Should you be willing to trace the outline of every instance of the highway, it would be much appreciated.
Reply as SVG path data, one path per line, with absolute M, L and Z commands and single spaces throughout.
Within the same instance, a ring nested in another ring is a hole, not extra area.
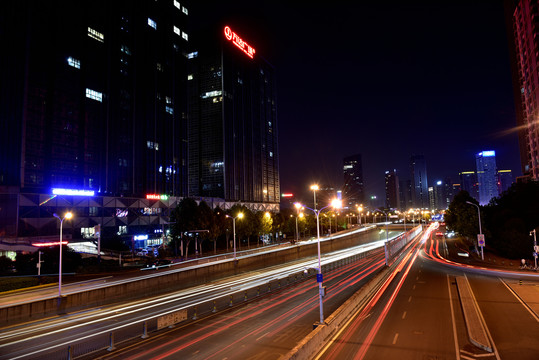
M 238 300 L 238 295 L 249 295 L 249 300 L 258 296 L 260 291 L 270 291 L 266 288 L 273 280 L 273 288 L 278 291 L 266 297 L 260 297 L 266 304 L 264 308 L 286 311 L 283 302 L 288 306 L 308 306 L 300 310 L 307 315 L 298 318 L 306 322 L 300 325 L 308 333 L 317 317 L 317 297 L 316 283 L 313 276 L 318 265 L 317 259 L 309 259 L 242 275 L 179 291 L 166 295 L 117 305 L 84 310 L 80 312 L 27 323 L 2 329 L 0 336 L 0 359 L 45 358 L 60 358 L 67 355 L 69 346 L 78 353 L 85 353 L 102 348 L 106 348 L 111 332 L 117 333 L 115 344 L 119 344 L 123 338 L 127 338 L 143 334 L 143 323 L 153 321 L 161 315 L 184 309 L 191 319 L 194 308 L 195 317 L 202 312 L 200 307 L 205 306 L 207 310 L 214 299 L 213 306 L 220 309 L 228 308 L 228 299 L 234 299 L 231 309 L 222 314 L 226 317 L 230 317 L 231 311 L 246 311 L 253 306 L 249 301 L 246 309 L 238 305 L 245 303 Z M 328 306 L 326 310 L 328 314 L 360 287 L 367 277 L 381 268 L 384 262 L 383 247 L 384 239 L 353 248 L 326 254 L 322 257 L 322 266 L 331 267 L 341 261 L 340 267 L 328 274 L 325 280 L 331 293 L 327 296 Z M 309 269 L 309 279 L 302 282 L 300 278 L 295 286 L 288 285 L 291 277 L 297 278 L 299 274 L 304 275 L 305 269 Z M 361 256 L 368 253 L 372 254 L 353 264 L 343 264 L 344 261 L 354 255 Z M 177 329 L 203 326 L 203 321 L 196 320 Z M 274 305 L 275 299 L 287 299 L 280 302 L 280 306 Z M 390 232 L 389 237 L 397 236 L 400 232 Z M 275 289 L 275 283 L 282 285 L 284 289 Z M 257 328 L 262 320 L 255 319 Z M 142 343 L 153 341 L 153 336 Z M 252 315 L 247 315 L 244 319 L 251 319 Z M 218 318 L 211 315 L 208 320 Z M 145 274 L 144 276 L 155 276 L 155 274 Z M 295 297 L 303 293 L 303 298 Z M 278 315 L 269 315 L 271 319 Z M 313 312 L 315 316 L 307 316 Z
M 380 296 L 374 298 L 328 341 L 316 359 L 517 359 L 539 359 L 539 282 L 536 275 L 525 275 L 510 271 L 494 270 L 449 261 L 442 256 L 445 240 L 431 235 L 418 246 L 403 265 L 402 270 L 395 272 L 395 278 Z M 455 281 L 457 277 L 465 278 L 469 284 L 479 309 L 479 317 L 484 326 L 484 332 L 491 346 L 491 351 L 486 351 L 470 341 L 470 329 L 478 324 L 467 324 Z M 458 251 L 449 243 L 449 253 Z M 524 285 L 520 285 L 519 279 L 526 278 Z

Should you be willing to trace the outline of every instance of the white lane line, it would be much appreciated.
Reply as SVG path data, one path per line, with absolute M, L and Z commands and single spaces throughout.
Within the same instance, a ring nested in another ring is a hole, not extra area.
M 402 316 L 403 321 L 406 317 L 407 313 L 405 310 Z
M 412 297 L 411 295 L 408 299 L 409 304 L 410 303 L 412 299 Z
M 396 333 L 393 340 L 392 344 L 395 345 L 397 341 L 397 339 L 399 335 L 400 334 Z
M 520 297 L 503 279 L 499 278 L 499 279 L 513 295 L 524 307 L 532 316 L 538 323 L 539 321 L 539 319 L 535 313 Z
M 457 334 L 456 325 L 455 314 L 453 306 L 453 301 L 451 293 L 451 287 L 449 275 L 447 273 L 446 278 L 447 276 L 447 282 L 449 298 L 450 309 L 452 322 L 453 333 L 455 349 L 456 356 L 456 360 L 459 360 L 461 356 L 459 349 L 458 339 Z

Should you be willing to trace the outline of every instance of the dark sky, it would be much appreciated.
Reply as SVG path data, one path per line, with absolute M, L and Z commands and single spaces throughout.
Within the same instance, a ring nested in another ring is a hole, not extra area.
M 484 150 L 496 150 L 498 169 L 512 169 L 514 177 L 521 175 L 516 132 L 506 132 L 515 126 L 515 118 L 506 29 L 502 1 L 468 1 L 391 2 L 336 1 L 326 2 L 248 1 L 223 3 L 212 1 L 198 2 L 190 13 L 198 24 L 224 19 L 262 56 L 275 66 L 277 83 L 277 104 L 279 131 L 281 191 L 301 195 L 313 181 L 342 187 L 342 157 L 358 153 L 362 154 L 366 193 L 384 199 L 384 171 L 396 168 L 401 179 L 409 179 L 409 159 L 411 154 L 423 154 L 426 159 L 429 184 L 448 176 L 458 183 L 458 171 L 475 170 L 475 153 Z

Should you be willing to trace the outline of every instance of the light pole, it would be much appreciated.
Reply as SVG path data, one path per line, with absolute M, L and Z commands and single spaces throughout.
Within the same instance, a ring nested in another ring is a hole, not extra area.
M 466 201 L 466 203 L 474 206 L 477 207 L 478 213 L 479 230 L 479 234 L 478 241 L 480 237 L 483 242 L 483 244 L 479 244 L 481 248 L 481 256 L 483 261 L 484 259 L 484 254 L 483 250 L 484 244 L 484 240 L 482 232 L 481 224 L 480 209 L 478 205 L 473 203 L 469 201 Z
M 313 184 L 312 186 L 311 184 L 310 190 L 314 191 L 313 192 L 313 196 L 314 210 L 318 209 L 317 208 L 316 199 L 316 191 L 320 190 L 319 189 L 319 186 L 317 184 Z
M 237 260 L 236 255 L 236 239 L 235 222 L 238 217 L 239 219 L 243 218 L 243 213 L 240 212 L 236 217 L 233 217 L 229 215 L 224 215 L 227 217 L 232 219 L 233 223 L 233 256 L 235 262 Z
M 360 206 L 358 206 L 358 226 L 361 227 L 361 213 L 363 210 L 364 209 Z
M 313 211 L 316 216 L 317 224 L 317 232 L 318 254 L 318 268 L 317 281 L 319 285 L 319 293 L 320 315 L 320 325 L 324 324 L 323 305 L 323 297 L 324 293 L 323 284 L 323 278 L 321 268 L 321 260 L 320 239 L 320 235 L 319 218 L 320 212 L 329 207 L 337 208 L 341 208 L 342 204 L 341 200 L 337 199 L 333 199 L 330 205 L 325 206 L 319 210 L 309 208 L 305 206 L 309 210 Z
M 530 237 L 533 232 L 534 240 L 534 252 L 535 266 L 536 271 L 537 269 L 537 259 L 538 255 L 537 253 L 538 251 L 536 239 L 536 229 L 535 229 L 531 232 L 530 233 Z
M 303 206 L 299 203 L 297 201 L 294 205 L 296 209 L 297 213 L 296 214 L 296 240 L 298 243 L 299 239 L 298 224 L 298 219 L 300 208 Z
M 59 215 L 55 213 L 52 215 L 60 220 L 60 232 L 59 253 L 59 290 L 58 295 L 59 299 L 61 297 L 62 275 L 62 245 L 63 235 L 62 237 L 63 223 L 64 219 L 70 219 L 74 216 L 71 212 L 67 212 L 62 219 Z

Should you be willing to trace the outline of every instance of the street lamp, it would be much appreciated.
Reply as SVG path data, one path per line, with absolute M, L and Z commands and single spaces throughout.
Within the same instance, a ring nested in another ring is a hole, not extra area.
M 357 207 L 358 213 L 358 226 L 361 227 L 361 212 L 363 211 L 363 207 L 358 205 Z
M 236 255 L 236 240 L 235 221 L 237 218 L 242 219 L 243 217 L 243 213 L 240 212 L 236 217 L 233 217 L 229 215 L 226 215 L 226 217 L 231 218 L 233 222 L 233 256 L 235 262 L 237 260 Z
M 324 324 L 323 305 L 323 278 L 321 270 L 321 262 L 320 239 L 320 233 L 319 218 L 320 212 L 329 207 L 332 207 L 338 209 L 342 207 L 342 201 L 338 199 L 333 199 L 330 205 L 325 206 L 319 210 L 309 208 L 305 206 L 309 210 L 313 211 L 316 216 L 317 224 L 316 223 L 317 229 L 318 255 L 318 268 L 317 281 L 319 284 L 319 292 L 320 314 L 320 324 Z
M 298 220 L 299 212 L 302 206 L 300 203 L 296 202 L 294 205 L 296 209 L 297 213 L 296 214 L 296 241 L 299 241 L 298 222 Z
M 74 216 L 71 212 L 67 212 L 62 219 L 59 215 L 55 213 L 52 215 L 60 220 L 60 232 L 59 253 L 59 290 L 58 295 L 59 299 L 61 297 L 62 275 L 62 245 L 63 235 L 62 237 L 63 223 L 64 219 L 70 219 Z
M 536 239 L 536 229 L 534 229 L 534 230 L 530 232 L 530 236 L 531 236 L 533 232 L 534 240 L 534 251 L 533 253 L 535 261 L 535 270 L 537 270 L 537 261 L 538 253 L 537 255 L 538 249 Z
M 481 254 L 482 260 L 484 260 L 484 256 L 483 249 L 484 246 L 484 240 L 482 232 L 481 225 L 480 209 L 478 205 L 473 203 L 469 201 L 466 201 L 466 203 L 474 206 L 477 207 L 478 212 L 479 230 L 478 243 L 480 239 L 483 243 L 481 244 L 479 244 L 481 248 Z
M 310 190 L 314 191 L 313 192 L 313 196 L 314 210 L 318 209 L 317 208 L 316 199 L 316 191 L 320 190 L 319 189 L 319 186 L 317 184 L 313 184 L 312 186 L 311 184 Z

